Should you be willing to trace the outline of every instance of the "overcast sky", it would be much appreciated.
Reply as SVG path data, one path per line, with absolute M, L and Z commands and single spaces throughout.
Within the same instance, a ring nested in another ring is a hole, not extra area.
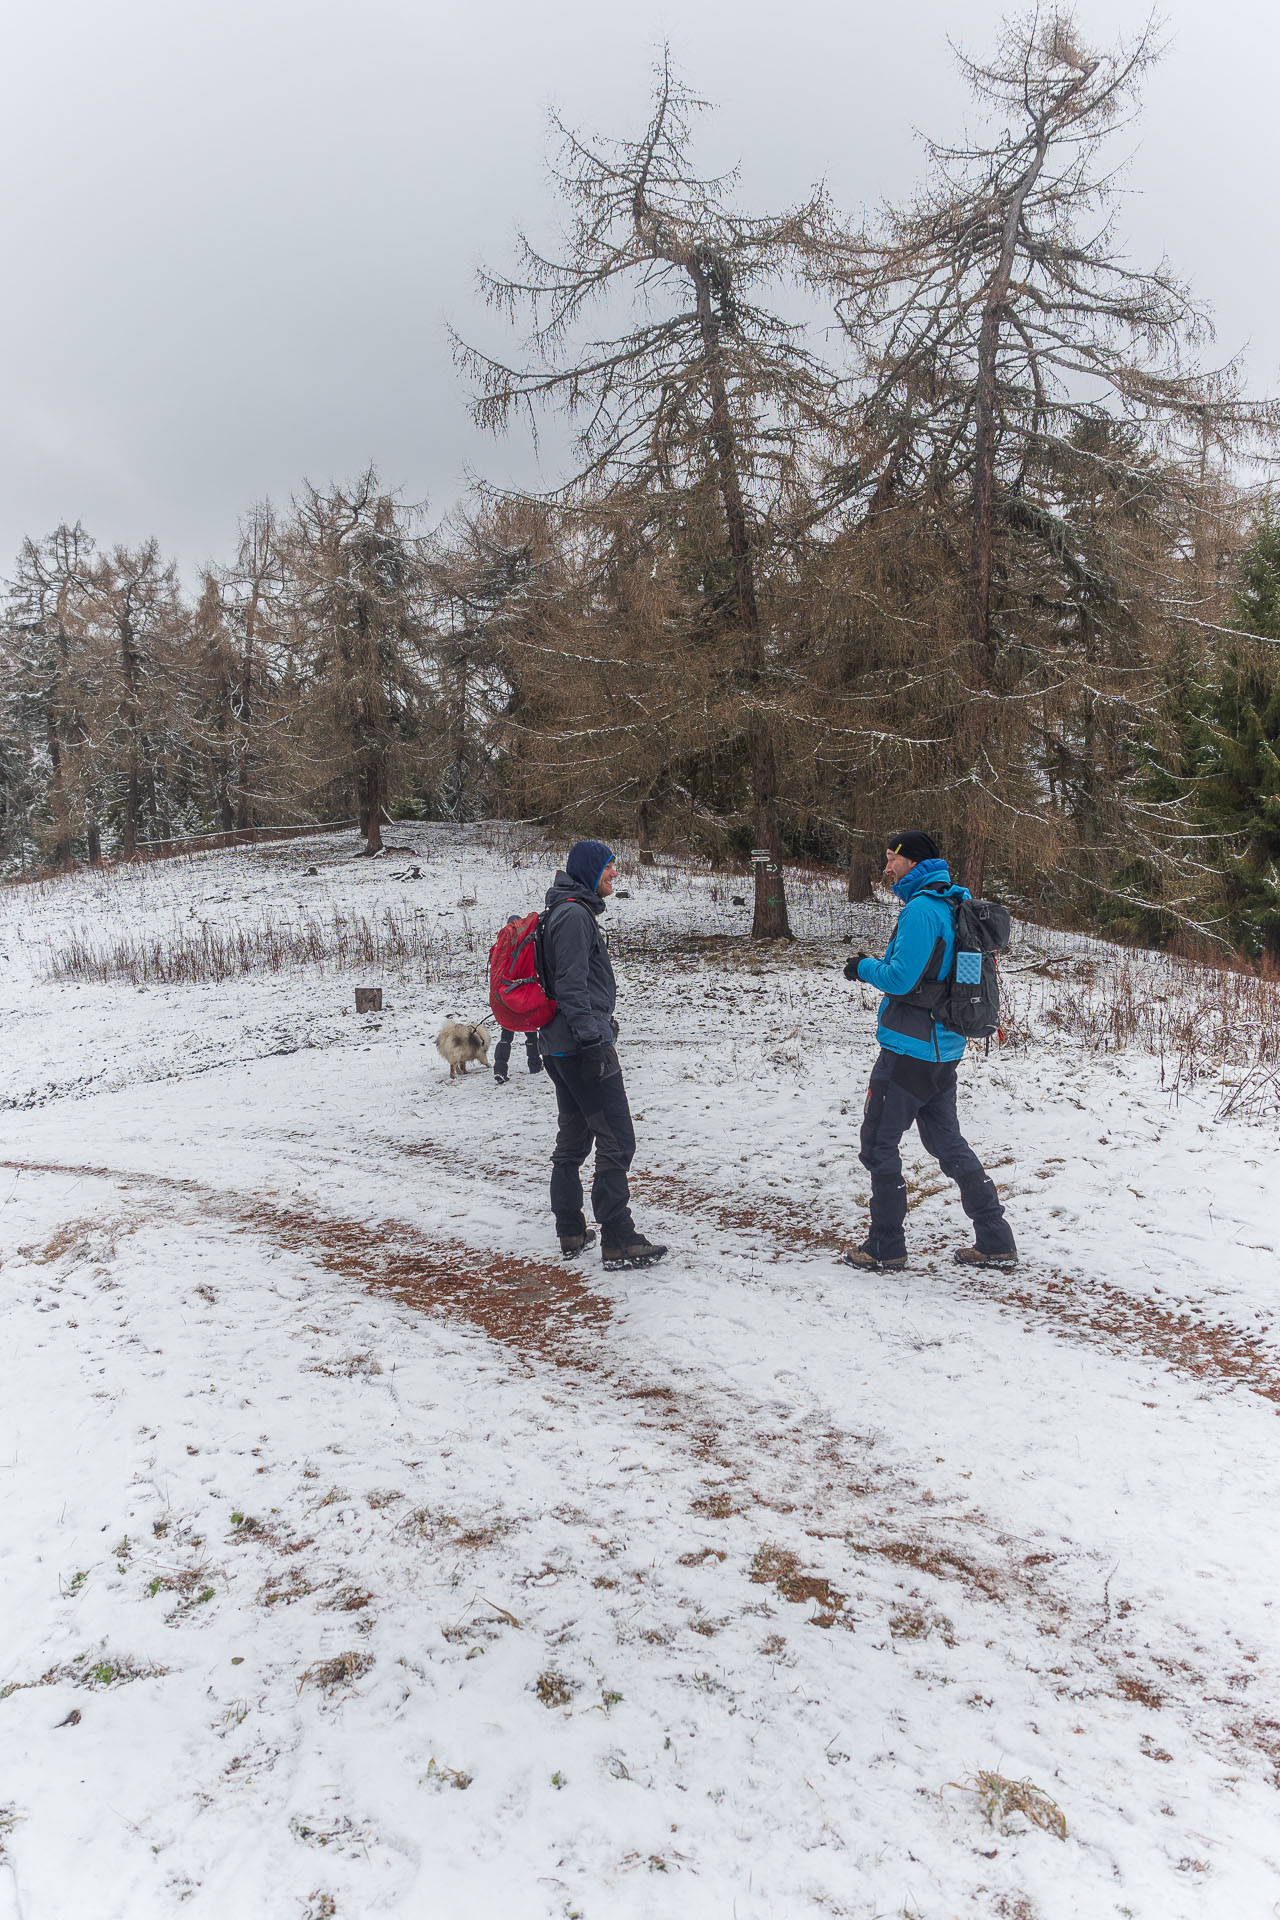
M 985 53 L 1003 8 L 986 0 L 865 5 L 856 0 L 644 0 L 623 11 L 586 0 L 232 0 L 15 0 L 6 10 L 0 104 L 2 258 L 0 570 L 7 572 L 22 536 L 80 517 L 102 545 L 154 536 L 189 569 L 233 549 L 237 516 L 264 495 L 284 504 L 304 475 L 321 484 L 376 462 L 386 479 L 443 514 L 464 489 L 469 469 L 499 480 L 537 478 L 528 447 L 479 436 L 470 424 L 443 327 L 496 340 L 473 287 L 478 264 L 507 265 L 516 221 L 546 234 L 552 216 L 544 181 L 548 108 L 589 130 L 633 135 L 644 126 L 653 60 L 665 37 L 686 80 L 719 107 L 700 135 L 707 170 L 740 164 L 742 205 L 763 211 L 797 199 L 820 177 L 849 212 L 908 193 L 922 170 L 915 130 L 953 136 L 967 113 L 946 33 Z M 1142 120 L 1118 140 L 1133 155 L 1120 227 L 1135 263 L 1153 266 L 1163 253 L 1215 310 L 1220 356 L 1243 350 L 1254 390 L 1280 391 L 1280 268 L 1275 227 L 1280 10 L 1272 0 L 1175 0 L 1165 13 L 1169 52 L 1148 83 Z M 1075 10 L 1083 36 L 1099 44 L 1140 27 L 1146 10 L 1087 1 Z

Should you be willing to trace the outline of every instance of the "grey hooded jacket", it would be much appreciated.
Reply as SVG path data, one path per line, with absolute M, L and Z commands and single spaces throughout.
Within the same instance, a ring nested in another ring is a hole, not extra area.
M 606 905 L 602 897 L 560 870 L 546 896 L 547 917 L 543 941 L 549 993 L 557 1002 L 557 1014 L 539 1033 L 539 1044 L 542 1055 L 566 1055 L 597 1044 L 612 1045 L 614 1034 L 612 1016 L 617 995 L 612 966 L 597 922 Z

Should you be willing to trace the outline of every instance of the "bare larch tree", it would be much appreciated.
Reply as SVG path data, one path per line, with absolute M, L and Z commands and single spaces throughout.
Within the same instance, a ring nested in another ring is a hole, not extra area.
M 555 120 L 560 146 L 551 176 L 571 215 L 558 257 L 546 255 L 521 234 L 517 276 L 482 275 L 486 298 L 509 318 L 528 310 L 530 366 L 514 368 L 458 341 L 458 360 L 478 387 L 473 414 L 483 427 L 500 430 L 522 411 L 535 426 L 538 407 L 557 404 L 578 421 L 578 472 L 566 490 L 653 524 L 682 517 L 689 496 L 710 495 L 717 505 L 703 568 L 716 617 L 709 643 L 717 647 L 749 777 L 754 837 L 771 858 L 757 867 L 754 936 L 788 936 L 776 739 L 768 696 L 774 649 L 762 601 L 772 542 L 803 484 L 818 443 L 834 429 L 836 379 L 805 344 L 803 329 L 753 298 L 757 290 L 800 278 L 824 247 L 830 215 L 823 195 L 779 216 L 749 217 L 728 204 L 735 176 L 700 178 L 690 158 L 692 123 L 702 104 L 675 79 L 663 57 L 649 126 L 639 140 L 588 140 Z M 592 307 L 624 313 L 629 302 L 632 325 L 611 340 L 582 343 L 579 325 Z
M 1202 373 L 1187 355 L 1209 332 L 1206 316 L 1165 264 L 1139 272 L 1119 253 L 1114 233 L 1115 173 L 1102 166 L 1102 144 L 1120 123 L 1158 52 L 1150 24 L 1134 43 L 1100 55 L 1083 47 L 1068 12 L 1035 12 L 1006 23 L 994 59 L 958 58 L 988 127 L 958 147 L 929 143 L 929 184 L 905 211 L 888 213 L 880 240 L 849 252 L 841 315 L 870 375 L 864 422 L 879 459 L 856 475 L 873 512 L 909 499 L 961 500 L 968 523 L 962 615 L 947 667 L 955 682 L 953 787 L 962 792 L 960 872 L 975 891 L 981 888 L 990 838 L 1000 830 L 1002 776 L 1026 739 L 1015 712 L 1038 676 L 1061 679 L 1070 666 L 1060 648 L 1051 664 L 1032 645 L 1009 587 L 1009 542 L 1039 540 L 1047 560 L 1068 574 L 1089 544 L 1072 524 L 1068 498 L 1087 460 L 1125 492 L 1193 479 L 1187 448 L 1231 421 L 1231 372 Z M 1166 454 L 1155 483 L 1148 454 Z

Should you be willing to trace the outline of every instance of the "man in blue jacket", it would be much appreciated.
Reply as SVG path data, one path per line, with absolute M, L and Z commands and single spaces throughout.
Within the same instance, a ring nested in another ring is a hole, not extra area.
M 538 1033 L 542 1058 L 556 1090 L 559 1125 L 554 1149 L 550 1195 L 562 1252 L 572 1257 L 594 1242 L 597 1234 L 586 1226 L 580 1168 L 595 1144 L 592 1211 L 600 1225 L 602 1263 L 606 1270 L 652 1265 L 668 1252 L 636 1230 L 629 1208 L 628 1170 L 635 1150 L 634 1129 L 616 1049 L 616 986 L 611 962 L 598 925 L 616 876 L 612 850 L 602 842 L 578 841 L 547 893 L 543 941 L 547 991 L 557 1002 L 556 1016 Z
M 885 994 L 879 1010 L 877 1036 L 881 1049 L 872 1071 L 861 1131 L 859 1158 L 871 1175 L 870 1228 L 864 1244 L 844 1256 L 849 1265 L 870 1270 L 901 1269 L 906 1266 L 905 1220 L 908 1202 L 899 1149 L 902 1136 L 915 1124 L 924 1147 L 959 1186 L 962 1206 L 973 1223 L 976 1245 L 956 1251 L 954 1258 L 965 1265 L 1011 1267 L 1017 1264 L 1016 1247 L 994 1185 L 959 1130 L 956 1108 L 957 1063 L 965 1052 L 966 1039 L 933 1017 L 955 949 L 951 901 L 969 899 L 969 891 L 955 884 L 935 842 L 924 833 L 910 832 L 889 837 L 884 877 L 903 906 L 883 960 L 856 953 L 844 966 L 845 977 L 869 984 Z

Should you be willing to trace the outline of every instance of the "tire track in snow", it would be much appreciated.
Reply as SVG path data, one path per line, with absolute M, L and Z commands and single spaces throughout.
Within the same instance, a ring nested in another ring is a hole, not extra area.
M 957 1496 L 940 1497 L 903 1469 L 877 1461 L 875 1439 L 754 1400 L 705 1376 L 672 1386 L 608 1347 L 611 1305 L 568 1269 L 516 1257 L 486 1255 L 455 1241 L 432 1239 L 403 1221 L 370 1224 L 173 1177 L 87 1165 L 5 1159 L 6 1170 L 107 1181 L 123 1189 L 149 1188 L 194 1204 L 202 1214 L 267 1239 L 335 1274 L 423 1313 L 471 1325 L 509 1351 L 600 1383 L 614 1403 L 631 1402 L 638 1423 L 700 1465 L 705 1492 L 692 1502 L 690 1531 L 717 1523 L 763 1584 L 785 1602 L 810 1606 L 809 1624 L 853 1631 L 863 1618 L 848 1604 L 860 1563 L 898 1569 L 893 1605 L 947 1603 L 947 1590 L 990 1621 L 990 1609 L 1028 1614 L 1046 1647 L 1045 1682 L 1058 1697 L 1077 1701 L 1104 1696 L 1142 1713 L 1169 1710 L 1191 1738 L 1214 1753 L 1277 1760 L 1273 1722 L 1241 1712 L 1242 1702 L 1228 1696 L 1223 1672 L 1207 1673 L 1203 1629 L 1176 1628 L 1182 1644 L 1153 1649 L 1140 1624 L 1129 1635 L 1108 1604 L 1104 1620 L 1085 1625 L 1082 1588 L 1063 1576 L 1088 1547 L 1038 1552 Z M 1203 1724 L 1205 1708 L 1231 1708 L 1231 1717 Z

